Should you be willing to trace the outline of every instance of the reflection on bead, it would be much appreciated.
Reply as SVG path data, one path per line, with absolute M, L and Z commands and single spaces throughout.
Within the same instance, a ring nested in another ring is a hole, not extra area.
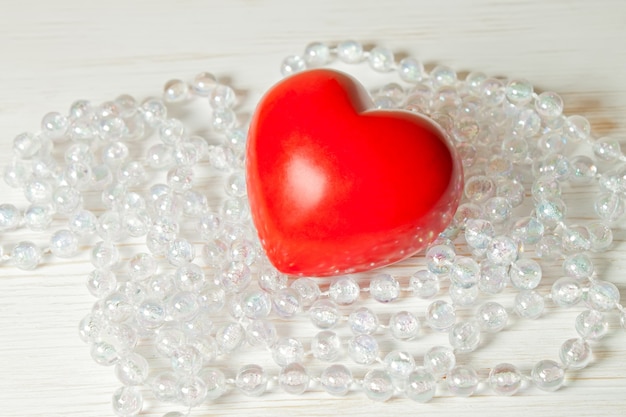
M 303 394 L 307 389 L 309 384 L 310 378 L 303 366 L 298 363 L 291 363 L 281 369 L 278 378 L 278 384 L 286 393 L 297 395 Z
M 413 314 L 407 311 L 401 311 L 392 315 L 389 321 L 389 330 L 394 338 L 400 340 L 408 340 L 418 336 L 421 326 L 418 318 Z
M 315 42 L 306 46 L 303 57 L 308 67 L 318 67 L 326 64 L 330 61 L 331 57 L 330 48 L 325 44 L 319 42 Z
M 120 382 L 126 385 L 141 385 L 148 377 L 149 366 L 147 360 L 142 356 L 136 353 L 129 353 L 121 357 L 115 366 L 115 373 Z
M 315 302 L 309 309 L 309 316 L 313 324 L 320 329 L 329 329 L 335 326 L 341 318 L 341 314 L 337 306 L 332 300 L 323 299 Z
M 314 357 L 322 361 L 333 362 L 341 355 L 341 341 L 335 332 L 327 330 L 317 333 L 311 341 L 311 350 Z
M 561 347 L 559 352 L 561 361 L 565 367 L 576 370 L 581 369 L 587 366 L 591 360 L 592 354 L 591 348 L 587 342 L 582 339 L 573 338 L 564 342 Z
M 14 246 L 11 252 L 11 259 L 17 268 L 24 270 L 33 270 L 41 263 L 43 255 L 41 250 L 38 246 L 31 242 L 21 242 Z
M 297 292 L 290 288 L 285 288 L 278 291 L 272 295 L 274 310 L 279 316 L 284 317 L 291 317 L 298 313 L 301 309 L 299 297 Z
M 302 344 L 298 339 L 292 338 L 280 338 L 272 347 L 272 356 L 274 361 L 280 366 L 285 366 L 294 362 L 301 362 L 304 356 L 304 349 Z
M 536 319 L 540 317 L 544 310 L 545 304 L 544 298 L 540 294 L 533 290 L 523 290 L 515 297 L 515 312 L 521 317 L 529 319 Z
M 478 346 L 480 342 L 480 337 L 481 323 L 476 320 L 471 320 L 469 321 L 461 322 L 452 327 L 449 333 L 449 341 L 451 346 L 458 352 L 470 352 L 475 350 Z
M 255 397 L 262 395 L 266 391 L 268 380 L 263 368 L 257 365 L 246 365 L 239 370 L 235 379 L 235 385 L 244 395 Z
M 343 365 L 336 364 L 330 366 L 323 371 L 320 377 L 320 382 L 325 390 L 330 394 L 336 396 L 345 396 L 349 391 L 353 381 L 351 371 Z
M 369 288 L 371 296 L 377 301 L 383 303 L 391 302 L 398 298 L 400 291 L 400 284 L 391 274 L 378 274 L 371 278 Z
M 381 72 L 387 72 L 393 69 L 394 63 L 394 59 L 393 52 L 387 48 L 381 47 L 375 47 L 369 52 L 368 59 L 370 67 L 376 71 Z
M 373 336 L 365 334 L 360 334 L 353 337 L 348 341 L 347 348 L 349 356 L 353 359 L 356 364 L 367 365 L 374 363 L 379 357 L 379 348 L 378 343 Z
M 91 355 L 93 360 L 97 363 L 104 366 L 110 366 L 115 364 L 119 360 L 117 351 L 113 345 L 103 341 L 92 343 L 91 348 Z
M 539 95 L 535 101 L 535 108 L 538 114 L 544 118 L 548 119 L 552 119 L 557 117 L 561 115 L 563 110 L 563 101 L 559 95 L 555 93 L 551 92 L 544 92 Z
M 436 346 L 429 349 L 424 356 L 424 368 L 436 378 L 440 378 L 446 375 L 456 364 L 456 359 L 452 349 L 442 346 Z
M 467 397 L 471 396 L 477 389 L 479 381 L 478 376 L 475 370 L 468 366 L 463 366 L 459 365 L 450 370 L 446 378 L 446 382 L 449 390 L 456 396 Z
M 310 306 L 317 301 L 320 296 L 321 292 L 320 288 L 314 280 L 309 278 L 299 278 L 291 283 L 290 287 L 298 293 L 302 307 L 306 308 Z
M 379 325 L 379 321 L 377 315 L 373 311 L 366 307 L 360 307 L 352 312 L 349 317 L 348 321 L 351 329 L 353 333 L 358 334 L 373 334 L 378 329 Z
M 439 280 L 436 275 L 428 270 L 419 270 L 410 277 L 409 285 L 415 295 L 420 298 L 427 299 L 434 297 L 440 290 Z
M 422 81 L 425 75 L 424 67 L 421 62 L 413 58 L 408 57 L 401 60 L 398 65 L 398 72 L 401 79 L 406 82 L 413 83 L 418 83 Z
M 120 417 L 131 417 L 136 415 L 141 411 L 143 404 L 143 398 L 140 390 L 134 387 L 128 387 L 124 386 L 115 391 L 112 398 L 112 406 L 115 414 Z
M 506 363 L 502 363 L 491 369 L 488 380 L 491 389 L 498 395 L 514 395 L 521 387 L 523 379 L 519 370 L 513 365 Z
M 576 317 L 575 326 L 576 330 L 581 337 L 588 340 L 598 340 L 604 337 L 608 331 L 608 322 L 603 313 L 595 310 L 585 310 Z
M 372 369 L 366 373 L 362 381 L 363 389 L 367 397 L 372 400 L 382 402 L 386 401 L 392 397 L 395 389 L 392 380 L 388 373 L 382 370 Z
M 404 351 L 394 350 L 386 355 L 383 361 L 385 365 L 386 370 L 392 378 L 396 378 L 400 380 L 403 380 L 407 378 L 415 368 L 415 360 L 411 354 Z
M 408 375 L 405 388 L 404 390 L 407 397 L 414 401 L 422 403 L 428 402 L 433 398 L 436 391 L 436 387 L 437 385 L 435 379 L 432 374 L 422 367 L 418 367 Z
M 563 385 L 565 376 L 565 371 L 561 365 L 554 361 L 550 360 L 542 360 L 533 367 L 531 374 L 532 380 L 539 389 L 546 391 L 556 391 Z
M 285 77 L 302 71 L 306 69 L 306 61 L 301 57 L 296 55 L 287 56 L 283 61 L 281 65 L 281 74 Z
M 598 280 L 593 282 L 586 295 L 585 300 L 591 308 L 602 312 L 611 310 L 616 306 L 620 299 L 620 294 L 618 288 L 613 283 L 606 281 L 600 281 Z
M 345 276 L 339 278 L 330 285 L 329 292 L 330 298 L 340 305 L 348 305 L 354 303 L 358 298 L 360 294 L 360 288 L 357 282 L 351 277 Z
M 476 313 L 476 319 L 483 330 L 493 333 L 498 332 L 506 326 L 508 319 L 508 314 L 505 308 L 497 302 L 487 302 L 480 307 Z
M 177 79 L 173 79 L 166 82 L 163 92 L 163 100 L 166 102 L 173 103 L 183 101 L 188 98 L 189 86 L 185 82 Z
M 439 300 L 432 303 L 427 307 L 425 320 L 427 325 L 433 329 L 439 331 L 445 331 L 454 325 L 456 318 L 455 308 L 450 304 L 442 300 Z

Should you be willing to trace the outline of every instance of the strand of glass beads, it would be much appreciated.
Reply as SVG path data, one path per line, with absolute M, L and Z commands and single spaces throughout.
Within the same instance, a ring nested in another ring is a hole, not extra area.
M 189 84 L 175 79 L 165 85 L 163 100 L 173 106 L 194 96 L 209 99 L 212 134 L 207 138 L 196 136 L 157 98 L 138 103 L 127 95 L 97 106 L 81 100 L 73 104 L 67 116 L 52 112 L 43 118 L 41 133 L 19 135 L 14 141 L 15 161 L 4 172 L 10 186 L 22 187 L 30 205 L 23 214 L 13 205 L 0 206 L 0 229 L 6 231 L 24 226 L 37 232 L 66 221 L 47 243 L 20 242 L 3 259 L 25 270 L 37 267 L 47 253 L 60 257 L 75 256 L 82 243 L 93 246 L 89 253 L 95 269 L 88 275 L 87 288 L 97 299 L 91 312 L 80 323 L 79 330 L 97 364 L 112 365 L 123 386 L 113 394 L 113 408 L 118 416 L 134 416 L 143 408 L 141 385 L 147 384 L 157 400 L 194 407 L 233 391 L 256 397 L 275 388 L 297 395 L 316 386 L 334 396 L 361 389 L 372 400 L 384 401 L 396 395 L 427 402 L 438 392 L 467 397 L 486 385 L 497 394 L 510 395 L 531 384 L 548 391 L 563 385 L 566 371 L 584 368 L 591 359 L 591 344 L 608 333 L 609 315 L 617 312 L 626 321 L 616 285 L 597 279 L 590 253 L 605 250 L 613 243 L 610 225 L 622 216 L 626 179 L 620 145 L 611 138 L 593 139 L 586 118 L 562 115 L 562 101 L 554 92 L 537 94 L 526 80 L 500 80 L 474 72 L 461 82 L 452 69 L 440 65 L 427 73 L 418 61 L 408 57 L 397 63 L 391 51 L 378 47 L 366 52 L 357 42 L 347 41 L 333 48 L 319 43 L 308 45 L 303 56 L 288 56 L 281 68 L 284 75 L 337 61 L 354 64 L 366 62 L 377 72 L 397 72 L 403 84 L 389 82 L 372 94 L 377 108 L 400 108 L 429 115 L 451 135 L 462 158 L 465 172 L 465 195 L 454 222 L 426 252 L 422 267 L 411 275 L 406 286 L 388 270 L 331 279 L 288 278 L 271 267 L 263 255 L 251 225 L 245 195 L 244 153 L 246 133 L 236 117 L 237 94 L 207 73 L 200 74 Z M 456 357 L 479 348 L 483 333 L 505 330 L 510 312 L 528 320 L 541 317 L 549 300 L 559 307 L 579 307 L 574 326 L 578 335 L 562 344 L 558 361 L 540 360 L 528 375 L 506 362 L 481 371 Z M 600 190 L 592 208 L 599 220 L 580 225 L 567 222 L 564 186 L 590 186 L 596 182 Z M 226 194 L 214 208 L 199 189 L 197 171 L 223 182 Z M 571 154 L 585 142 L 608 168 L 601 174 L 591 157 Z M 419 353 L 415 341 L 444 334 L 447 340 Z M 143 139 L 156 140 L 141 160 L 130 157 L 145 146 Z M 562 262 L 562 272 L 545 273 L 555 258 Z M 121 242 L 138 252 L 121 255 Z M 194 262 L 200 245 L 204 265 Z M 386 308 L 408 302 L 403 311 Z M 352 367 L 341 364 L 345 351 Z M 183 416 L 183 412 L 170 412 L 167 417 Z M 501 295 L 514 297 L 507 305 Z

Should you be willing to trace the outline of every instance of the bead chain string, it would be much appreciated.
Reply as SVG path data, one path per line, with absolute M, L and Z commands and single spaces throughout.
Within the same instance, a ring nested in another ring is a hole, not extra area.
M 616 285 L 597 279 L 589 252 L 605 251 L 612 243 L 611 224 L 621 218 L 626 182 L 625 158 L 615 138 L 592 138 L 588 121 L 580 116 L 562 116 L 562 99 L 553 92 L 536 93 L 527 81 L 490 78 L 481 73 L 470 73 L 463 82 L 450 67 L 438 66 L 427 72 L 419 61 L 411 57 L 397 61 L 390 50 L 379 47 L 366 51 L 358 42 L 348 41 L 333 47 L 319 43 L 308 45 L 302 56 L 287 56 L 280 69 L 284 75 L 337 62 L 349 64 L 367 63 L 375 72 L 397 72 L 403 84 L 389 83 L 371 94 L 376 108 L 400 108 L 429 115 L 454 139 L 465 169 L 464 198 L 452 224 L 426 251 L 423 266 L 404 285 L 386 270 L 331 279 L 289 278 L 277 272 L 265 258 L 250 223 L 245 191 L 244 161 L 246 130 L 238 119 L 236 93 L 209 73 L 200 73 L 190 84 L 176 79 L 165 84 L 163 99 L 148 99 L 140 104 L 127 94 L 97 106 L 85 101 L 74 102 L 67 116 L 54 112 L 43 117 L 41 132 L 19 134 L 14 140 L 15 160 L 4 170 L 4 179 L 11 187 L 22 187 L 30 205 L 23 213 L 13 204 L 0 205 L 0 231 L 24 228 L 41 232 L 67 218 L 67 227 L 56 231 L 45 246 L 21 241 L 0 259 L 26 271 L 38 267 L 46 254 L 66 259 L 79 253 L 81 243 L 89 246 L 93 269 L 86 285 L 98 301 L 80 324 L 79 331 L 97 364 L 115 366 L 115 374 L 124 385 L 113 394 L 113 411 L 120 416 L 134 416 L 142 410 L 144 383 L 158 400 L 185 405 L 188 410 L 168 412 L 167 417 L 187 416 L 193 408 L 233 390 L 255 397 L 275 387 L 298 395 L 316 386 L 333 395 L 344 395 L 356 388 L 373 400 L 385 401 L 395 396 L 426 402 L 442 389 L 458 396 L 469 396 L 487 386 L 496 394 L 511 395 L 530 384 L 549 392 L 563 386 L 567 369 L 583 369 L 591 359 L 591 344 L 608 333 L 609 312 L 618 312 L 625 327 L 626 317 Z M 544 315 L 546 300 L 562 307 L 585 306 L 574 322 L 578 336 L 566 341 L 559 350 L 560 361 L 540 360 L 527 375 L 506 362 L 490 368 L 487 376 L 456 360 L 456 355 L 474 351 L 481 344 L 481 333 L 497 333 L 506 327 L 510 311 L 527 320 Z M 562 200 L 561 184 L 567 181 L 574 187 L 597 182 L 601 191 L 593 206 L 598 219 L 583 226 L 565 223 L 566 205 Z M 166 107 L 188 102 L 193 96 L 209 101 L 211 132 L 207 138 L 193 135 Z M 416 363 L 414 349 L 387 349 L 383 343 L 412 341 L 429 333 L 448 333 L 450 346 L 436 345 L 423 353 L 423 364 Z M 251 347 L 266 350 L 281 371 L 272 374 L 259 365 L 243 365 L 232 376 L 227 365 Z M 406 298 L 428 301 L 423 316 L 409 311 L 392 311 L 386 325 L 367 300 L 385 304 Z M 226 196 L 215 211 L 195 180 L 199 169 L 222 178 Z M 553 281 L 548 295 L 536 290 L 546 276 L 538 260 L 563 259 L 563 277 Z M 574 146 L 586 143 L 609 169 L 600 174 L 594 161 L 585 155 L 565 156 Z M 305 315 L 319 331 L 315 336 L 296 337 L 297 328 L 281 332 L 283 323 L 301 324 Z M 121 242 L 137 245 L 144 239 L 148 250 L 127 257 L 120 254 Z M 509 310 L 493 298 L 512 289 L 518 290 Z M 149 138 L 157 138 L 143 159 L 130 158 Z M 344 353 L 366 373 L 356 376 L 342 363 Z M 193 262 L 198 245 L 202 245 L 204 267 Z M 487 298 L 469 318 L 463 316 L 482 296 Z M 313 376 L 314 361 L 332 364 Z M 450 301 L 436 299 L 447 286 Z M 157 175 L 166 170 L 166 183 L 159 183 Z M 342 322 L 351 333 L 341 335 Z

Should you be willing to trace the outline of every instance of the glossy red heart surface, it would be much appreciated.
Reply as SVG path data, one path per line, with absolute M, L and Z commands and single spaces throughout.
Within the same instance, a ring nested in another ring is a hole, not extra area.
M 301 276 L 328 276 L 363 271 L 383 266 L 408 257 L 425 247 L 451 222 L 463 188 L 462 167 L 454 149 L 442 129 L 427 118 L 408 111 L 372 110 L 372 102 L 363 87 L 348 75 L 333 70 L 317 69 L 296 74 L 284 79 L 270 89 L 261 100 L 251 119 L 246 154 L 246 176 L 248 195 L 253 221 L 266 254 L 273 265 L 283 273 Z

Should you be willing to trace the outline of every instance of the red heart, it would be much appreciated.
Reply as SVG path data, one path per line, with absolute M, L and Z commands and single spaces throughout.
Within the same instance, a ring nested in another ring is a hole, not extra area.
M 462 168 L 456 153 L 440 128 L 424 117 L 405 111 L 368 110 L 372 105 L 363 87 L 346 74 L 330 70 L 310 70 L 286 78 L 270 89 L 260 102 L 252 118 L 247 145 L 247 189 L 253 220 L 268 258 L 277 269 L 287 274 L 313 276 L 327 276 L 368 270 L 401 260 L 424 248 L 449 224 L 458 204 L 462 188 Z

